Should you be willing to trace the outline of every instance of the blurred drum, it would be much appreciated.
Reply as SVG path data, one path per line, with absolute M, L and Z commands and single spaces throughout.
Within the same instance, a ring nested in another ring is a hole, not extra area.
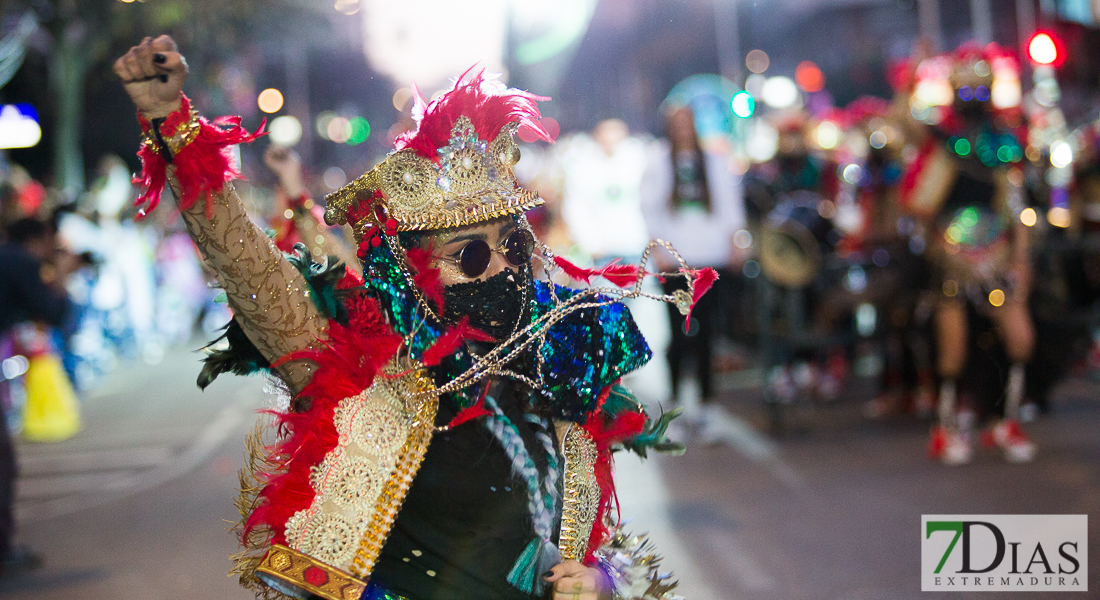
M 762 227 L 759 259 L 763 273 L 770 282 L 781 287 L 800 288 L 808 286 L 822 270 L 826 256 L 833 252 L 840 236 L 831 220 L 821 215 L 822 199 L 816 193 L 801 191 L 792 194 L 781 200 L 769 214 Z

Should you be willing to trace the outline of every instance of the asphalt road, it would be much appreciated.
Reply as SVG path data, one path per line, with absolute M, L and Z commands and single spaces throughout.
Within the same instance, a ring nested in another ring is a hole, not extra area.
M 1091 516 L 1089 536 L 1094 556 L 1100 552 L 1100 386 L 1072 380 L 1055 394 L 1054 413 L 1029 426 L 1041 452 L 1034 464 L 1009 466 L 993 451 L 979 452 L 973 465 L 947 469 L 924 458 L 927 424 L 906 416 L 873 423 L 862 418 L 855 398 L 812 409 L 794 432 L 778 440 L 758 433 L 764 417 L 752 390 L 726 390 L 722 402 L 728 413 L 716 444 L 691 444 L 684 457 L 660 457 L 645 464 L 626 456 L 618 464 L 623 513 L 634 531 L 648 531 L 682 582 L 681 592 L 693 600 L 760 599 L 852 600 L 954 597 L 920 593 L 919 523 L 922 513 L 1083 513 Z M 158 365 L 131 364 L 117 371 L 84 401 L 85 430 L 67 443 L 20 446 L 19 539 L 44 555 L 47 566 L 32 575 L 0 581 L 0 595 L 14 599 L 143 600 L 252 597 L 225 575 L 237 543 L 227 529 L 236 518 L 232 504 L 245 435 L 263 402 L 263 380 L 226 377 L 201 394 L 194 386 L 198 356 L 176 351 Z M 1072 597 L 1100 597 L 1100 561 L 1090 561 L 1090 593 Z M 1012 598 L 1050 598 L 1056 595 L 1015 593 Z

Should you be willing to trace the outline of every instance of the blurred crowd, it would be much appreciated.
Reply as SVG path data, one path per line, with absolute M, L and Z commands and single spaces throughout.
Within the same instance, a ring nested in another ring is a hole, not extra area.
M 948 464 L 966 464 L 978 442 L 998 449 L 1012 462 L 1031 461 L 1037 450 L 1020 425 L 1046 412 L 1054 384 L 1072 372 L 1095 372 L 1100 351 L 1096 341 L 1100 290 L 1096 185 L 1098 122 L 1069 124 L 1058 105 L 1059 92 L 1052 68 L 1031 64 L 1032 90 L 1025 95 L 1020 81 L 1025 72 L 1014 55 L 999 47 L 966 45 L 949 54 L 920 53 L 891 69 L 895 98 L 862 98 L 840 109 L 809 94 L 791 107 L 762 111 L 740 122 L 714 107 L 712 94 L 668 96 L 664 139 L 632 134 L 620 119 L 603 120 L 592 132 L 566 135 L 553 147 L 527 149 L 519 173 L 549 201 L 536 225 L 554 250 L 590 264 L 637 260 L 643 239 L 660 238 L 672 243 L 690 265 L 714 267 L 723 275 L 686 324 L 671 310 L 665 349 L 670 387 L 657 397 L 679 398 L 704 439 L 715 419 L 716 376 L 752 372 L 761 384 L 773 428 L 782 429 L 800 406 L 859 395 L 868 419 L 909 413 L 933 422 L 927 453 Z M 649 263 L 650 269 L 668 268 L 669 257 L 658 254 Z M 731 119 L 715 133 L 714 120 Z

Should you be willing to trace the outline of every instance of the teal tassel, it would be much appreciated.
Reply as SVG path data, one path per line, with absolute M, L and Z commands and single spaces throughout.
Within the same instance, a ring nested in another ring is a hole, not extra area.
M 518 558 L 508 575 L 507 580 L 512 586 L 527 594 L 532 594 L 538 573 L 536 569 L 537 565 L 537 556 L 542 545 L 540 538 L 534 538 L 526 547 Z
M 507 577 L 509 584 L 526 594 L 542 595 L 546 585 L 545 581 L 541 578 L 541 574 L 560 563 L 561 557 L 557 547 L 553 543 L 535 537 L 525 548 L 513 566 Z

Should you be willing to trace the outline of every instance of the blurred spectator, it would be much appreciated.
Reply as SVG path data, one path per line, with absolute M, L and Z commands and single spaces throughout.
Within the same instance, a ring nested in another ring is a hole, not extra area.
M 665 116 L 668 138 L 655 145 L 650 152 L 642 184 L 642 204 L 650 234 L 671 243 L 693 268 L 715 267 L 727 281 L 735 277 L 730 267 L 743 261 L 732 237 L 746 225 L 739 178 L 730 170 L 729 156 L 715 151 L 704 151 L 700 146 L 691 109 L 686 107 L 675 107 Z M 674 307 L 668 312 L 672 329 L 672 338 L 667 353 L 673 397 L 676 398 L 685 368 L 693 363 L 703 403 L 709 401 L 714 395 L 712 367 L 713 339 L 722 306 L 719 294 L 709 293 L 696 305 L 686 331 L 683 316 Z M 664 283 L 666 294 L 685 287 L 681 279 L 673 278 Z M 658 265 L 664 270 L 673 264 L 665 252 L 657 252 Z
M 574 254 L 601 263 L 617 258 L 635 258 L 650 238 L 641 209 L 641 189 L 647 146 L 644 140 L 631 136 L 627 125 L 619 119 L 609 119 L 598 124 L 591 136 L 579 134 L 564 142 L 560 154 L 565 177 L 562 205 L 562 217 L 576 246 Z
M 9 335 L 15 325 L 30 321 L 40 321 L 56 326 L 61 324 L 70 313 L 71 303 L 60 284 L 75 265 L 76 258 L 70 254 L 57 252 L 55 236 L 46 223 L 32 219 L 20 219 L 7 228 L 8 242 L 0 247 L 0 337 Z M 5 576 L 36 567 L 42 562 L 37 555 L 25 548 L 14 546 L 12 540 L 14 529 L 14 484 L 17 474 L 14 450 L 8 427 L 0 427 L 0 551 L 3 557 L 0 568 Z

